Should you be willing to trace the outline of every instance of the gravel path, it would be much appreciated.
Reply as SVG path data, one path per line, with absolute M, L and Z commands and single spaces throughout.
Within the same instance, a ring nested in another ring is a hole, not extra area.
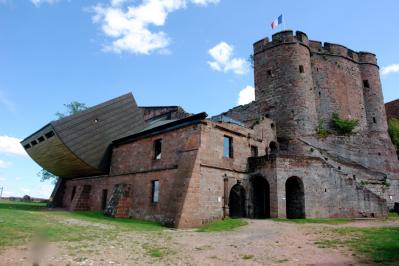
M 247 220 L 249 224 L 234 231 L 215 233 L 200 233 L 193 230 L 165 230 L 161 232 L 123 232 L 107 239 L 99 238 L 93 241 L 67 242 L 50 243 L 35 252 L 40 259 L 39 265 L 327 265 L 361 265 L 349 249 L 338 250 L 318 247 L 315 242 L 329 236 L 325 232 L 332 228 L 352 226 L 366 227 L 379 226 L 399 226 L 398 222 L 370 221 L 357 221 L 349 224 L 337 225 L 309 224 L 298 224 L 283 222 L 276 222 L 269 220 Z M 32 265 L 33 259 L 33 246 L 29 245 L 10 248 L 0 253 L 0 265 Z M 68 220 L 69 224 L 75 222 Z

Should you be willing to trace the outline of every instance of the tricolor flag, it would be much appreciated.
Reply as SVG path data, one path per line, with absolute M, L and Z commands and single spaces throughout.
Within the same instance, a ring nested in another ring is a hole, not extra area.
M 278 25 L 283 24 L 283 15 L 281 15 L 273 21 L 271 25 L 272 29 L 275 29 Z

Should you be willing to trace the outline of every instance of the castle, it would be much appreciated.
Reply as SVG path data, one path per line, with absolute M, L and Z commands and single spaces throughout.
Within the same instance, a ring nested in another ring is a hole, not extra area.
M 395 150 L 387 132 L 387 123 L 376 55 L 365 52 L 355 52 L 341 45 L 312 41 L 302 32 L 283 31 L 273 35 L 272 40 L 266 38 L 254 43 L 255 102 L 240 106 L 208 119 L 206 113 L 190 114 L 177 106 L 138 107 L 132 94 L 124 95 L 63 119 L 51 122 L 21 142 L 28 154 L 42 167 L 60 177 L 52 196 L 53 205 L 71 210 L 102 210 L 106 215 L 159 221 L 166 225 L 181 228 L 195 227 L 226 216 L 257 218 L 280 217 L 294 218 L 315 217 L 383 217 L 399 198 L 399 165 Z M 331 134 L 321 137 L 317 132 L 317 127 L 334 132 L 331 122 L 333 114 L 359 121 L 355 131 L 348 135 Z

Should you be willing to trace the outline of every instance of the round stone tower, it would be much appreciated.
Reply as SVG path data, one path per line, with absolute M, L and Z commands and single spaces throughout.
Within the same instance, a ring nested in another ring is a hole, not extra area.
M 298 137 L 313 134 L 317 125 L 317 119 L 314 94 L 310 55 L 310 51 L 308 47 L 308 39 L 305 33 L 299 32 L 294 36 L 293 31 L 283 31 L 273 35 L 271 43 L 267 38 L 259 41 L 254 44 L 254 66 L 255 88 L 255 97 L 260 106 L 261 112 L 267 117 L 269 117 L 276 122 L 278 139 L 281 152 L 298 153 L 302 152 L 302 145 L 298 141 Z
M 375 55 L 371 53 L 359 52 L 359 61 L 362 79 L 363 79 L 363 93 L 364 97 L 368 128 L 370 132 L 382 132 L 386 134 L 387 130 L 387 121 L 383 98 L 382 89 L 380 78 L 379 68 L 377 64 L 377 60 Z

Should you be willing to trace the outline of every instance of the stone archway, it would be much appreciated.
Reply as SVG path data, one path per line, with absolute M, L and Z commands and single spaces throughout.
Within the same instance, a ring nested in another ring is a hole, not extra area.
M 286 208 L 287 218 L 290 219 L 294 219 L 305 218 L 305 202 L 304 187 L 303 183 L 301 179 L 297 177 L 292 177 L 288 178 L 285 185 L 286 191 Z
M 245 202 L 246 200 L 246 196 L 245 189 L 239 184 L 235 184 L 230 191 L 229 198 L 229 216 L 233 218 L 238 218 L 245 217 L 246 215 L 246 206 Z
M 253 214 L 253 218 L 259 219 L 266 218 L 270 218 L 270 188 L 269 184 L 266 179 L 261 176 L 256 176 L 251 179 L 252 192 L 252 202 Z

